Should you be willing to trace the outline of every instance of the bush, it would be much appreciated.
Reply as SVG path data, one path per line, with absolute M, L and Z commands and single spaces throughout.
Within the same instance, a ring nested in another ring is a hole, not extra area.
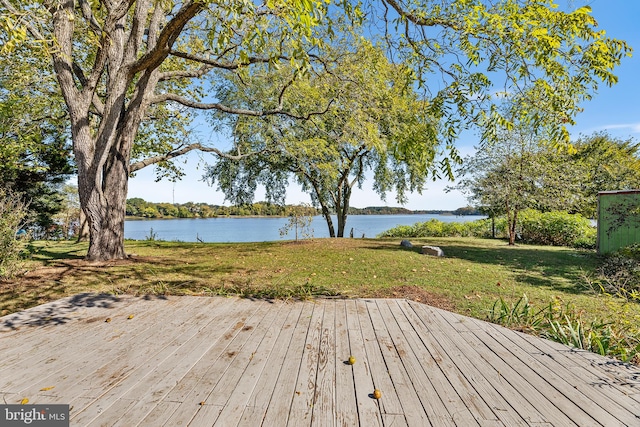
M 12 277 L 20 270 L 20 262 L 25 247 L 28 240 L 28 235 L 24 234 L 18 237 L 18 233 L 26 224 L 26 219 L 28 214 L 27 205 L 16 194 L 0 189 L 0 279 L 4 279 Z
M 600 277 L 600 285 L 605 292 L 624 297 L 636 299 L 640 294 L 640 245 L 636 244 L 623 248 L 618 251 L 604 257 L 604 259 L 598 270 Z
M 518 239 L 525 243 L 544 245 L 566 246 L 595 249 L 596 237 L 596 228 L 592 226 L 590 220 L 578 214 L 572 214 L 558 211 L 543 213 L 533 210 L 526 210 L 521 212 L 519 216 Z
M 590 220 L 579 215 L 560 212 L 542 213 L 532 210 L 521 211 L 519 218 L 519 225 L 517 229 L 518 240 L 524 243 L 561 246 L 569 246 L 578 248 L 591 249 L 595 248 L 596 240 L 596 228 L 592 226 Z M 381 233 L 378 237 L 416 238 L 425 237 L 472 237 L 489 238 L 493 237 L 491 219 L 483 219 L 470 222 L 453 222 L 447 223 L 434 219 L 425 222 L 417 223 L 412 226 L 399 226 Z M 507 222 L 505 217 L 494 218 L 495 238 L 507 238 Z
M 444 222 L 434 219 L 424 222 L 418 222 L 412 226 L 402 225 L 389 229 L 378 235 L 378 237 L 416 238 L 425 237 L 480 237 L 487 238 L 492 237 L 492 227 L 490 219 L 485 219 L 468 222 Z M 506 224 L 505 220 L 496 219 L 496 230 L 499 227 L 505 228 L 504 224 Z

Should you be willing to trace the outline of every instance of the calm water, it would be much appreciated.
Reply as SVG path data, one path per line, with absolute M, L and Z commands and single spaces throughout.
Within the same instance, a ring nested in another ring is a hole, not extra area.
M 272 241 L 295 238 L 295 232 L 291 230 L 287 236 L 281 236 L 279 230 L 288 222 L 287 218 L 221 217 L 217 218 L 195 219 L 126 220 L 125 225 L 125 239 L 145 240 L 151 235 L 151 228 L 157 240 L 193 242 L 199 240 L 206 242 L 249 242 Z M 382 232 L 399 225 L 412 225 L 417 222 L 423 222 L 434 218 L 444 222 L 464 222 L 484 218 L 480 216 L 423 215 L 353 215 L 348 217 L 344 235 L 348 236 L 352 227 L 354 231 L 354 236 L 359 238 L 363 236 L 371 238 Z M 312 225 L 314 237 L 329 237 L 326 221 L 320 216 L 315 216 Z M 334 227 L 338 224 L 334 217 Z

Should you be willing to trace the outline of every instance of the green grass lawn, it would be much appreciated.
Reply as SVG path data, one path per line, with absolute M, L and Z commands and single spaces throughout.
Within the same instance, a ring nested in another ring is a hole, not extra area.
M 580 309 L 595 313 L 602 309 L 603 299 L 596 296 L 588 283 L 593 276 L 598 260 L 596 253 L 563 248 L 522 245 L 509 248 L 502 240 L 463 238 L 438 238 L 434 239 L 413 239 L 414 249 L 401 248 L 398 239 L 318 239 L 300 242 L 237 243 L 233 244 L 129 241 L 125 244 L 131 260 L 97 264 L 82 261 L 87 245 L 68 242 L 35 242 L 26 275 L 3 285 L 0 295 L 0 310 L 5 314 L 64 296 L 86 291 L 136 294 L 155 293 L 201 295 L 231 295 L 284 298 L 323 295 L 350 297 L 391 297 L 414 293 L 417 298 L 432 298 L 434 303 L 457 312 L 483 318 L 497 299 L 516 300 L 525 293 L 534 304 L 545 304 L 554 299 L 573 303 Z M 421 244 L 439 245 L 447 257 L 439 258 L 422 255 L 419 250 Z
M 593 320 L 612 322 L 618 331 L 627 348 L 640 350 L 640 304 L 601 294 L 593 286 L 599 259 L 595 252 L 559 247 L 521 245 L 510 247 L 502 240 L 466 238 L 413 238 L 414 249 L 400 247 L 400 239 L 320 239 L 298 242 L 233 243 L 229 244 L 149 241 L 127 241 L 126 247 L 131 259 L 102 263 L 93 263 L 82 260 L 88 244 L 68 242 L 33 242 L 32 255 L 25 265 L 27 272 L 14 280 L 0 283 L 0 314 L 4 315 L 66 296 L 82 292 L 102 292 L 118 294 L 231 295 L 256 298 L 367 297 L 408 298 L 481 319 L 487 319 L 496 301 L 504 300 L 502 315 L 525 294 L 528 299 L 527 314 L 546 308 L 558 311 L 560 321 L 570 305 L 571 320 L 565 326 L 570 333 L 576 318 L 588 326 Z M 536 333 L 519 305 L 509 316 L 508 326 Z M 444 259 L 420 254 L 420 245 L 438 245 L 446 252 Z

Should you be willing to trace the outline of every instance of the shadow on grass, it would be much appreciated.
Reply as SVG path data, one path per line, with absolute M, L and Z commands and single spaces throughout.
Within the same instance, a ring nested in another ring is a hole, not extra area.
M 477 264 L 500 266 L 513 273 L 516 280 L 534 287 L 544 287 L 574 294 L 591 293 L 592 289 L 587 286 L 586 278 L 593 273 L 598 264 L 598 255 L 594 252 L 585 252 L 563 248 L 520 245 L 515 246 L 499 245 L 490 248 L 464 244 L 443 242 L 440 246 L 448 258 L 455 258 L 468 261 Z
M 76 251 L 75 249 L 71 251 L 59 252 L 51 251 L 44 248 L 33 248 L 31 251 L 31 257 L 34 259 L 40 259 L 44 261 L 45 265 L 49 265 L 55 263 L 60 260 L 83 260 L 85 255 L 80 255 L 72 253 Z

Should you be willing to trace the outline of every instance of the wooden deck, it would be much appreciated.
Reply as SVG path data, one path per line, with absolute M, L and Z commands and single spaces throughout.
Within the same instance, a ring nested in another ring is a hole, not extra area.
M 5 403 L 17 403 L 26 397 L 30 403 L 62 403 L 71 405 L 71 425 L 174 426 L 300 426 L 307 425 L 330 426 L 525 426 L 640 426 L 640 369 L 591 354 L 410 301 L 390 299 L 356 300 L 331 299 L 308 302 L 276 302 L 230 298 L 186 297 L 150 298 L 80 295 L 0 318 L 0 395 Z M 382 399 L 372 399 L 373 388 L 382 390 Z M 351 353 L 357 358 L 353 367 L 345 362 Z

